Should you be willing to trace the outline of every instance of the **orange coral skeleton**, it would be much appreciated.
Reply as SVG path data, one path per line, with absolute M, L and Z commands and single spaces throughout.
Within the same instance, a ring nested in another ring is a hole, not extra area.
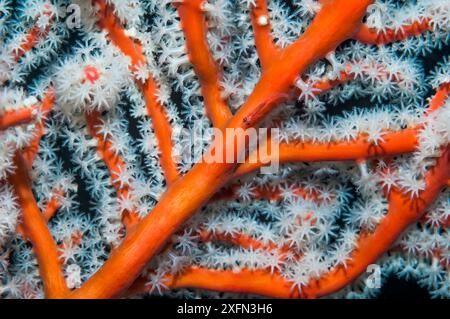
M 157 84 L 151 77 L 144 83 L 139 83 L 147 104 L 148 113 L 152 120 L 161 153 L 161 166 L 170 185 L 152 211 L 140 221 L 133 221 L 133 227 L 101 268 L 79 288 L 71 291 L 66 286 L 55 243 L 48 229 L 46 219 L 53 215 L 57 205 L 44 215 L 39 210 L 32 192 L 29 174 L 39 141 L 44 133 L 44 125 L 38 122 L 36 144 L 22 155 L 18 151 L 14 159 L 17 170 L 8 177 L 19 199 L 22 211 L 24 232 L 33 245 L 38 261 L 46 296 L 50 298 L 105 298 L 127 296 L 150 289 L 139 276 L 150 260 L 162 250 L 179 227 L 229 182 L 260 167 L 262 163 L 252 164 L 214 163 L 198 162 L 184 177 L 180 175 L 171 156 L 171 128 L 162 105 L 156 100 Z M 344 41 L 352 38 L 371 43 L 385 43 L 415 35 L 429 28 L 429 22 L 425 19 L 405 28 L 401 34 L 393 32 L 380 36 L 360 23 L 372 0 L 321 0 L 322 7 L 304 34 L 291 45 L 283 49 L 276 47 L 270 34 L 270 24 L 266 1 L 259 0 L 251 13 L 257 49 L 263 69 L 262 75 L 253 92 L 237 113 L 233 116 L 220 96 L 219 78 L 220 72 L 207 47 L 205 22 L 201 0 L 176 3 L 185 34 L 190 59 L 199 78 L 207 112 L 214 126 L 221 128 L 242 128 L 257 127 L 278 104 L 287 98 L 296 79 L 314 62 L 324 57 Z M 312 281 L 299 293 L 277 271 L 244 269 L 239 271 L 205 269 L 198 267 L 189 267 L 179 274 L 168 276 L 165 284 L 168 289 L 185 288 L 200 288 L 221 291 L 248 293 L 285 298 L 315 298 L 335 292 L 350 283 L 389 248 L 407 226 L 420 219 L 450 178 L 450 148 L 445 146 L 439 159 L 426 175 L 426 189 L 414 200 L 395 188 L 385 192 L 389 205 L 388 213 L 372 233 L 362 234 L 346 268 L 336 267 L 322 277 Z M 286 143 L 280 145 L 280 161 L 285 162 L 293 161 L 360 160 L 369 158 L 413 152 L 417 145 L 419 128 L 385 133 L 384 141 L 375 146 L 370 144 L 364 134 L 352 140 L 327 144 L 307 143 Z M 132 62 L 133 70 L 145 62 L 139 43 L 128 37 L 104 0 L 96 0 L 99 10 L 99 26 L 107 31 L 110 39 Z M 100 114 L 86 114 L 91 133 L 98 141 L 98 149 L 112 174 L 126 165 L 120 158 L 111 156 L 109 141 L 96 132 L 96 126 L 100 123 Z M 261 243 L 243 234 L 235 236 L 201 233 L 202 241 L 221 240 L 251 248 L 276 249 L 274 243 Z M 23 114 L 7 115 L 0 118 L 0 129 L 34 119 L 28 111 Z M 448 97 L 449 85 L 440 88 L 429 108 L 430 112 L 439 108 Z M 119 196 L 127 196 L 128 188 L 116 187 Z M 232 141 L 222 146 L 226 149 L 234 149 L 236 144 Z M 324 90 L 339 83 L 323 83 Z M 341 81 L 351 80 L 351 76 L 342 75 Z M 220 147 L 213 141 L 211 151 Z M 194 45 L 201 49 L 193 50 Z
M 355 34 L 354 38 L 359 41 L 366 44 L 385 44 L 406 39 L 406 38 L 419 35 L 424 32 L 432 29 L 429 18 L 422 18 L 421 20 L 413 22 L 409 25 L 405 25 L 399 30 L 393 30 L 389 29 L 381 33 L 376 30 L 371 29 L 366 26 L 364 26 Z
M 167 182 L 171 182 L 177 178 L 179 174 L 175 163 L 172 158 L 172 154 L 171 127 L 162 105 L 158 101 L 156 97 L 157 85 L 153 79 L 149 78 L 143 83 L 138 81 L 138 85 L 142 91 L 147 105 L 147 109 L 149 116 L 152 120 L 155 133 L 161 153 L 161 166 L 166 177 Z M 145 64 L 145 58 L 143 54 L 141 45 L 132 39 L 126 36 L 123 28 L 121 28 L 120 23 L 117 18 L 113 15 L 113 10 L 106 5 L 105 1 L 95 1 L 99 8 L 98 14 L 100 18 L 99 27 L 108 31 L 108 34 L 112 42 L 119 47 L 122 52 L 131 59 L 132 70 L 136 70 L 140 66 Z
M 36 46 L 40 39 L 44 38 L 50 30 L 51 21 L 54 17 L 52 12 L 50 11 L 48 6 L 46 6 L 46 10 L 43 14 L 49 18 L 49 22 L 47 26 L 43 29 L 36 25 L 33 26 L 23 41 L 21 42 L 19 47 L 13 54 L 16 61 L 20 60 L 27 52 L 31 50 Z
M 219 84 L 219 70 L 209 50 L 206 38 L 207 28 L 205 18 L 202 12 L 202 6 L 203 0 L 195 0 L 178 5 L 178 10 L 181 21 L 182 28 L 185 34 L 187 51 L 189 52 L 189 58 L 200 81 L 202 94 L 205 100 L 206 111 L 214 126 L 221 128 L 224 127 L 232 115 L 224 100 L 222 99 Z

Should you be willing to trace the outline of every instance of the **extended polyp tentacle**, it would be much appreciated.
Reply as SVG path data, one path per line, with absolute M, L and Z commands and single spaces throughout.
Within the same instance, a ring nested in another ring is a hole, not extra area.
M 228 242 L 243 248 L 256 250 L 257 249 L 278 251 L 281 255 L 289 251 L 291 249 L 287 246 L 280 247 L 275 243 L 270 241 L 265 243 L 247 234 L 243 233 L 236 233 L 230 234 L 215 232 L 210 232 L 203 229 L 198 232 L 199 241 L 203 242 L 220 241 Z

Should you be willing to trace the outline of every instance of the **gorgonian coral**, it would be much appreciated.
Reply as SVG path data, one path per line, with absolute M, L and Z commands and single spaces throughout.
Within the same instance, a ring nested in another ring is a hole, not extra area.
M 296 0 L 244 0 L 131 0 L 23 1 L 1 0 L 0 5 L 0 83 L 0 293 L 5 298 L 101 298 L 155 294 L 189 297 L 210 296 L 226 293 L 276 297 L 374 297 L 379 289 L 364 282 L 375 264 L 381 267 L 381 279 L 392 274 L 415 279 L 435 297 L 449 297 L 450 283 L 449 226 L 450 134 L 450 70 L 448 63 L 450 2 L 446 0 Z M 278 129 L 278 137 L 268 134 L 253 147 L 237 143 L 235 137 L 219 143 L 218 132 L 228 137 L 234 129 L 239 137 L 254 127 Z M 272 160 L 282 163 L 277 171 L 263 173 L 259 169 Z M 233 161 L 218 161 L 224 152 L 232 150 Z M 271 144 L 270 151 L 265 155 L 261 147 Z

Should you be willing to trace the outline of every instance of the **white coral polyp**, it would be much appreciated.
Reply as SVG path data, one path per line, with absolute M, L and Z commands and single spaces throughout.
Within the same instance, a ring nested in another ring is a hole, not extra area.
M 130 73 L 128 69 L 129 61 L 115 52 L 108 51 L 105 53 L 88 55 L 84 54 L 79 54 L 75 58 L 64 63 L 58 72 L 55 81 L 55 85 L 57 101 L 60 107 L 68 114 L 87 111 L 103 111 L 112 109 L 117 103 L 119 98 L 120 93 L 130 82 Z

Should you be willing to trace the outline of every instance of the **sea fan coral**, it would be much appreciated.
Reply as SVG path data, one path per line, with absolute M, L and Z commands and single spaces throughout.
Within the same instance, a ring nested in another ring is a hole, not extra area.
M 449 32 L 450 2 L 446 0 L 139 0 L 14 1 L 0 0 L 0 204 L 0 295 L 7 298 L 102 298 L 159 295 L 194 298 L 207 297 L 260 296 L 287 298 L 362 298 L 378 296 L 383 280 L 392 275 L 415 280 L 435 298 L 450 297 L 450 240 L 448 229 L 450 218 L 450 101 Z M 253 128 L 259 128 L 256 144 L 247 143 Z M 380 284 L 372 284 L 374 267 L 380 269 Z

